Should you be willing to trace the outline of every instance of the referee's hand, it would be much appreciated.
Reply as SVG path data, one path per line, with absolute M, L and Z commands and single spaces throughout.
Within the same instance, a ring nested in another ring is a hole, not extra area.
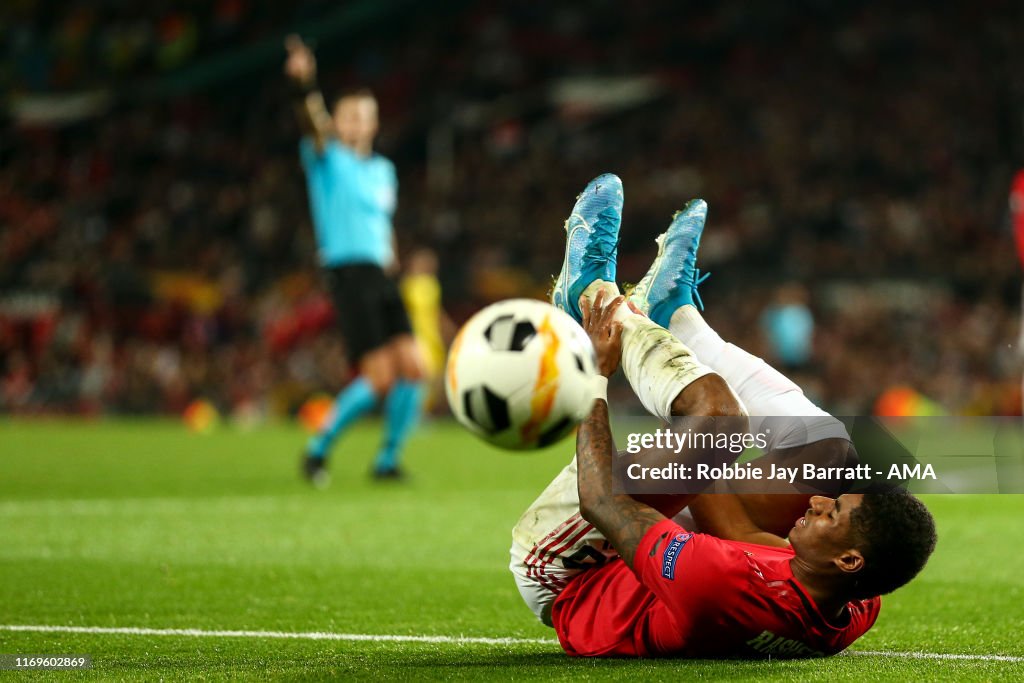
M 297 34 L 289 34 L 285 40 L 285 47 L 288 54 L 284 68 L 285 74 L 294 81 L 301 84 L 310 84 L 316 79 L 316 60 L 311 50 Z

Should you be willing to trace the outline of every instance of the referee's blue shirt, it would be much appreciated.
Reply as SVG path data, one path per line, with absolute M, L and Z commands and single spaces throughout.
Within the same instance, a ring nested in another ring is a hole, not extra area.
M 397 198 L 397 179 L 393 163 L 378 153 L 364 159 L 337 140 L 327 140 L 322 154 L 317 153 L 313 139 L 306 137 L 300 142 L 300 157 L 305 171 L 320 263 L 328 267 L 359 263 L 370 263 L 385 267 L 392 262 L 392 220 Z

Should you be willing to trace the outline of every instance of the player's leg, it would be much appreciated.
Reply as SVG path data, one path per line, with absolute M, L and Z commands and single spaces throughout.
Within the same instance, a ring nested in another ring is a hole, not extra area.
M 696 306 L 703 306 L 696 288 L 704 280 L 696 264 L 697 252 L 707 213 L 707 205 L 701 200 L 694 200 L 675 216 L 667 232 L 658 238 L 658 255 L 648 272 L 631 294 L 630 301 L 659 324 L 668 327 L 674 336 L 691 348 L 702 361 L 724 378 L 735 389 L 750 415 L 751 430 L 767 436 L 767 460 L 792 466 L 792 459 L 826 466 L 843 464 L 852 450 L 846 430 L 841 423 L 808 400 L 798 386 L 762 360 L 723 340 L 704 321 Z M 761 491 L 740 492 L 740 499 L 751 518 L 761 528 L 784 537 L 795 518 L 807 508 L 808 494 L 766 494 Z
M 549 624 L 550 604 L 566 584 L 579 572 L 603 564 L 618 555 L 602 535 L 581 517 L 579 507 L 575 457 L 524 513 L 514 529 L 510 568 L 523 598 L 540 620 Z M 742 407 L 724 380 L 703 367 L 682 343 L 644 317 L 619 306 L 623 324 L 623 368 L 644 404 L 654 413 L 666 417 L 674 412 L 698 415 L 743 415 Z M 566 256 L 552 296 L 552 303 L 580 320 L 579 301 L 595 296 L 600 289 L 615 294 L 615 262 L 622 203 L 621 183 L 616 176 L 606 175 L 593 180 L 581 194 L 566 225 L 567 239 Z M 670 517 L 687 503 L 686 496 L 662 496 L 648 501 Z
M 384 278 L 380 283 L 381 303 L 381 315 L 389 337 L 388 345 L 395 381 L 385 401 L 384 408 L 385 423 L 381 446 L 373 466 L 373 477 L 380 479 L 401 478 L 400 461 L 403 448 L 419 421 L 422 410 L 424 394 L 424 362 L 420 348 L 413 335 L 408 315 L 395 281 L 381 273 Z
M 528 606 L 543 623 L 550 626 L 550 607 L 554 600 L 573 577 L 585 570 L 603 565 L 618 555 L 599 531 L 581 517 L 578 497 L 576 461 L 575 456 L 526 510 L 513 528 L 510 568 L 521 595 Z
M 667 420 L 676 416 L 738 417 L 742 420 L 718 420 L 718 429 L 746 431 L 745 409 L 726 381 L 703 363 L 684 343 L 636 309 L 619 305 L 613 314 L 622 327 L 622 368 L 636 394 L 650 413 Z M 619 179 L 611 174 L 593 180 L 580 196 L 566 225 L 567 243 L 565 258 L 552 297 L 552 303 L 580 321 L 581 303 L 594 300 L 601 291 L 608 302 L 620 293 L 614 283 L 616 254 L 623 196 Z M 698 200 L 677 216 L 676 224 L 703 224 L 707 205 Z M 690 456 L 710 455 L 693 452 Z
M 340 328 L 345 341 L 349 362 L 358 369 L 358 375 L 338 394 L 329 417 L 318 433 L 311 437 L 304 452 L 303 471 L 307 479 L 320 487 L 328 482 L 326 463 L 333 444 L 354 422 L 376 406 L 381 396 L 385 395 L 394 379 L 389 351 L 386 347 L 385 331 L 378 310 L 378 296 L 372 288 L 364 287 L 368 273 L 374 266 L 354 265 L 330 269 L 326 273 L 326 280 L 333 298 Z
M 381 447 L 374 462 L 373 475 L 377 478 L 397 478 L 401 476 L 400 463 L 401 454 L 405 444 L 419 421 L 423 406 L 424 388 L 422 361 L 417 343 L 410 334 L 403 334 L 393 339 L 390 346 L 398 377 L 387 397 L 384 406 L 385 427 Z
M 695 353 L 702 363 L 724 378 L 737 393 L 751 417 L 751 430 L 768 436 L 768 451 L 799 446 L 829 438 L 849 439 L 843 424 L 812 403 L 797 385 L 762 360 L 721 339 L 704 320 L 697 307 L 703 306 L 696 288 L 704 280 L 697 266 L 697 252 L 707 213 L 707 204 L 699 199 L 690 202 L 684 210 L 675 216 L 667 232 L 658 238 L 659 253 L 648 272 L 630 295 L 630 302 L 649 316 L 654 323 L 666 328 Z
M 618 238 L 623 200 L 622 182 L 614 174 L 605 174 L 591 181 L 579 196 L 565 227 L 567 235 L 566 251 L 561 270 L 552 292 L 552 303 L 579 321 L 583 320 L 579 302 L 593 299 L 600 290 L 613 297 L 619 293 L 615 280 Z M 667 420 L 672 414 L 672 405 L 686 386 L 714 371 L 699 361 L 693 353 L 667 330 L 624 306 L 620 306 L 614 314 L 623 327 L 623 371 L 648 411 Z
M 752 414 L 762 418 L 764 429 L 771 428 L 771 449 L 802 446 L 826 438 L 849 439 L 846 429 L 840 422 L 809 400 L 798 385 L 760 358 L 721 338 L 706 322 L 694 305 L 683 305 L 671 316 L 670 327 L 672 333 L 689 345 L 709 367 L 720 369 L 723 376 L 736 390 Z

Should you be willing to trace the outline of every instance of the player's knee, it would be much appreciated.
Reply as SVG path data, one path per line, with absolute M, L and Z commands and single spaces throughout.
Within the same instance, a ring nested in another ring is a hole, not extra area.
M 395 358 L 395 364 L 397 373 L 403 380 L 417 382 L 422 380 L 424 374 L 415 347 L 404 346 L 400 346 L 396 349 Z
M 403 379 L 410 382 L 420 382 L 426 379 L 425 373 L 422 367 L 414 362 L 403 365 L 401 374 Z
M 748 415 L 738 398 L 723 378 L 716 374 L 709 374 L 693 382 L 681 391 L 672 404 L 672 415 L 677 416 L 715 416 L 744 418 Z
M 398 375 L 404 380 L 412 382 L 419 382 L 426 379 L 425 365 L 419 346 L 412 337 L 403 337 L 394 342 L 394 354 Z
M 367 379 L 377 397 L 382 398 L 388 394 L 395 381 L 393 373 L 387 372 L 380 372 L 367 376 Z
M 386 395 L 395 381 L 397 373 L 388 355 L 382 351 L 375 351 L 366 355 L 360 365 L 360 371 L 372 388 L 375 394 L 379 397 Z

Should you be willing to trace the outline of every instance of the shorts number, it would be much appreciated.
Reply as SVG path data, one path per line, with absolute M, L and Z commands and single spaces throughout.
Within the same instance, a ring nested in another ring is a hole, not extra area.
M 586 569 L 600 567 L 608 561 L 608 557 L 592 546 L 586 544 L 570 556 L 562 560 L 566 569 Z

